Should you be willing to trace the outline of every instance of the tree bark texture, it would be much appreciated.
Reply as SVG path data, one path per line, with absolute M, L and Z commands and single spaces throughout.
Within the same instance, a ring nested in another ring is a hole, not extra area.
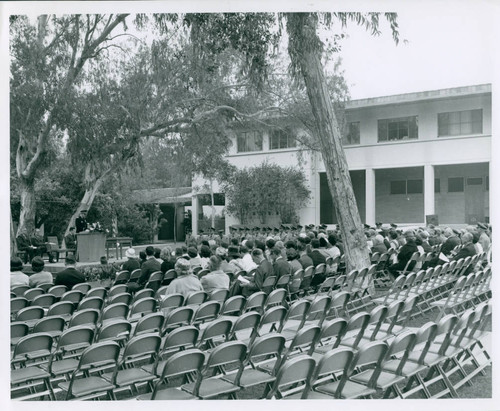
M 316 122 L 318 133 L 317 137 L 321 147 L 321 152 L 325 167 L 329 187 L 332 194 L 334 207 L 339 223 L 345 248 L 346 265 L 348 270 L 361 269 L 370 265 L 368 248 L 354 194 L 350 177 L 348 165 L 342 145 L 340 132 L 328 90 L 320 57 L 321 53 L 312 47 L 308 47 L 312 35 L 316 38 L 316 27 L 315 22 L 305 18 L 306 23 L 295 30 L 295 35 L 300 36 L 296 43 L 301 45 L 301 50 L 296 50 L 299 66 L 305 82 L 307 92 Z

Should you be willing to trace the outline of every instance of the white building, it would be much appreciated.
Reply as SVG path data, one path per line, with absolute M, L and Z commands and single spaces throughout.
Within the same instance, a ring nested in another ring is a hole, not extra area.
M 423 225 L 428 215 L 436 215 L 440 224 L 466 224 L 489 220 L 489 182 L 491 155 L 492 96 L 490 84 L 478 85 L 349 101 L 345 110 L 349 133 L 344 140 L 344 146 L 361 220 L 371 225 L 376 222 Z M 249 130 L 235 136 L 227 159 L 238 168 L 254 166 L 266 161 L 280 165 L 295 165 L 303 169 L 311 190 L 311 198 L 307 206 L 300 210 L 301 224 L 331 224 L 336 222 L 324 166 L 320 153 L 302 150 L 291 137 Z M 192 200 L 193 210 L 193 232 L 197 230 L 197 217 L 200 207 L 196 194 Z M 230 216 L 226 216 L 226 227 L 240 222 Z M 302 151 L 302 161 L 298 160 L 298 151 Z M 198 179 L 192 186 L 203 185 Z

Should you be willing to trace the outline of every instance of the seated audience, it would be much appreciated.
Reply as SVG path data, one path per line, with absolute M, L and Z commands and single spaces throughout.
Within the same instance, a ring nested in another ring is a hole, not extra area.
M 202 269 L 206 269 L 208 268 L 211 255 L 211 251 L 210 247 L 206 245 L 202 245 L 200 249 L 200 260 Z
M 69 291 L 75 284 L 82 283 L 86 281 L 84 276 L 81 272 L 76 269 L 76 261 L 74 256 L 67 256 L 65 260 L 65 264 L 66 268 L 57 274 L 54 283 L 56 285 L 65 285 Z
M 136 253 L 134 248 L 131 247 L 126 250 L 125 255 L 127 259 L 127 261 L 122 264 L 121 269 L 121 270 L 125 270 L 130 272 L 130 273 L 136 269 L 140 269 L 141 265 L 139 261 L 136 257 Z
M 26 274 L 22 272 L 23 266 L 22 260 L 17 257 L 12 257 L 10 263 L 10 285 L 11 289 L 14 287 L 24 285 L 29 287 L 29 278 Z
M 210 273 L 207 274 L 200 279 L 202 285 L 204 290 L 209 293 L 215 290 L 224 289 L 229 290 L 230 281 L 229 277 L 221 268 L 221 264 L 222 260 L 217 256 L 211 256 L 209 260 L 209 265 Z
M 371 252 L 373 253 L 377 252 L 381 254 L 386 253 L 387 249 L 384 243 L 384 239 L 383 239 L 382 235 L 378 234 L 372 238 L 373 247 L 372 245 Z
M 302 269 L 302 265 L 299 261 L 299 254 L 295 248 L 288 248 L 286 249 L 287 259 L 289 264 L 291 268 L 291 272 L 292 274 L 296 272 L 297 271 Z
M 273 265 L 274 274 L 277 279 L 285 275 L 291 275 L 291 267 L 289 263 L 282 257 L 281 250 L 279 247 L 274 247 L 271 251 L 270 257 Z
M 44 262 L 42 258 L 37 256 L 33 258 L 31 263 L 34 274 L 29 277 L 29 287 L 37 287 L 42 284 L 53 283 L 53 276 L 51 272 L 43 271 L 44 267 Z
M 163 248 L 161 253 L 160 256 L 162 260 L 161 267 L 160 271 L 161 270 L 164 274 L 169 270 L 174 269 L 175 265 L 174 259 L 172 255 L 172 249 L 168 246 Z
M 141 274 L 137 281 L 137 282 L 128 283 L 127 286 L 129 291 L 133 292 L 143 288 L 148 281 L 152 273 L 161 270 L 161 265 L 159 261 L 154 257 L 155 250 L 153 246 L 148 246 L 145 250 L 146 256 L 146 260 L 141 266 Z
M 404 233 L 406 242 L 401 248 L 397 256 L 397 263 L 393 264 L 388 268 L 390 273 L 392 273 L 395 277 L 399 276 L 398 271 L 402 271 L 405 269 L 406 265 L 411 258 L 414 253 L 418 251 L 415 241 L 416 240 L 414 230 L 409 230 Z M 408 270 L 414 269 L 415 261 L 408 266 Z
M 187 250 L 187 254 L 189 257 L 189 261 L 191 268 L 192 269 L 196 267 L 201 267 L 201 258 L 199 257 L 197 249 L 194 247 L 189 247 Z
M 191 266 L 189 261 L 181 258 L 176 261 L 174 270 L 175 269 L 177 276 L 168 286 L 165 295 L 174 294 L 182 294 L 185 298 L 191 293 L 197 291 L 203 291 L 203 287 L 200 281 L 196 275 L 192 274 Z

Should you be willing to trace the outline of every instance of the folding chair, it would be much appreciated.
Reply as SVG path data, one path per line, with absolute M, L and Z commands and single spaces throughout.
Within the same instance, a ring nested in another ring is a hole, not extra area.
M 267 294 L 261 291 L 254 293 L 247 298 L 245 306 L 243 310 L 243 312 L 254 311 L 262 312 L 264 308 L 264 304 L 267 298 Z
M 149 333 L 160 333 L 163 328 L 164 322 L 165 322 L 165 318 L 163 314 L 159 312 L 154 312 L 156 313 L 151 313 L 146 315 L 138 320 L 138 321 L 133 329 L 132 336 L 134 337 L 142 334 Z
M 115 319 L 127 319 L 129 311 L 129 306 L 124 303 L 114 303 L 116 304 L 111 304 L 105 307 L 102 312 L 99 322 L 103 324 L 108 321 Z
M 59 387 L 67 394 L 65 400 L 76 399 L 86 399 L 97 398 L 106 395 L 108 399 L 112 400 L 116 399 L 112 390 L 116 387 L 98 375 L 92 375 L 89 373 L 98 371 L 105 367 L 115 367 L 119 356 L 120 347 L 115 341 L 104 341 L 95 343 L 83 351 L 77 367 L 71 375 L 70 381 L 59 383 Z
M 209 295 L 209 301 L 218 301 L 221 305 L 225 302 L 228 297 L 229 293 L 229 290 L 221 289 L 220 289 L 212 291 Z
M 264 281 L 261 289 L 265 294 L 269 294 L 274 288 L 277 280 L 276 276 L 267 276 Z
M 126 284 L 116 284 L 111 287 L 108 293 L 108 300 L 113 296 L 119 294 L 126 293 L 128 289 Z
M 48 289 L 47 293 L 54 295 L 57 299 L 60 299 L 67 291 L 67 287 L 63 285 L 56 285 Z
M 128 282 L 129 283 L 137 282 L 141 275 L 141 269 L 134 269 L 130 274 L 130 276 Z
M 303 280 L 304 275 L 304 271 L 305 270 L 301 269 L 293 273 L 288 287 L 288 295 L 287 297 L 289 302 L 293 301 L 293 300 L 297 299 L 300 292 L 301 284 Z
M 21 286 L 16 286 L 11 289 L 11 292 L 15 294 L 16 294 L 17 297 L 24 297 L 25 292 L 29 291 L 30 289 L 30 287 L 26 285 L 19 285 Z
M 43 283 L 38 285 L 38 288 L 40 288 L 45 292 L 43 293 L 47 293 L 50 288 L 54 286 L 54 284 L 52 283 Z
M 123 303 L 127 305 L 131 305 L 133 299 L 132 294 L 124 292 L 126 293 L 121 293 L 112 295 L 109 299 L 108 301 L 108 305 L 119 303 Z
M 49 373 L 54 380 L 62 378 L 64 380 L 77 368 L 82 352 L 91 345 L 94 339 L 94 328 L 87 326 L 77 326 L 64 331 L 58 340 L 56 348 L 51 354 L 47 363 L 41 364 L 40 367 Z
M 81 300 L 79 304 L 78 303 L 77 311 L 88 309 L 95 309 L 99 311 L 101 310 L 104 304 L 104 300 L 102 298 L 98 297 L 86 297 Z
M 347 316 L 348 312 L 347 309 L 347 305 L 349 301 L 350 297 L 350 293 L 346 291 L 342 291 L 337 293 L 331 294 L 332 299 L 330 305 L 328 315 L 327 313 L 326 318 L 334 317 Z
M 288 310 L 287 315 L 284 321 L 280 334 L 284 336 L 286 340 L 292 339 L 295 335 L 297 330 L 303 327 L 307 318 L 308 313 L 311 305 L 310 301 L 303 299 L 302 300 L 298 300 L 293 303 Z
M 397 300 L 387 305 L 387 312 L 385 318 L 384 323 L 381 324 L 377 333 L 377 340 L 386 340 L 393 337 L 396 334 L 393 334 L 393 330 L 400 318 L 403 312 L 405 305 L 404 301 Z M 369 324 L 367 328 L 367 332 L 373 332 L 375 328 L 375 324 Z
M 132 304 L 129 315 L 129 321 L 135 322 L 140 318 L 147 314 L 151 313 L 155 311 L 157 302 L 154 298 L 150 297 L 145 298 L 141 299 Z
M 107 292 L 106 288 L 102 287 L 96 287 L 89 290 L 86 295 L 86 298 L 95 297 L 102 298 L 100 299 L 105 300 L 107 296 Z
M 203 303 L 208 299 L 208 295 L 206 292 L 202 291 L 197 291 L 190 293 L 186 298 L 184 302 L 185 307 L 186 306 L 195 305 L 199 305 Z
M 85 296 L 87 293 L 91 288 L 91 285 L 88 283 L 80 283 L 73 286 L 72 291 L 81 291 Z
M 301 357 L 288 360 L 280 367 L 276 379 L 274 383 L 268 383 L 265 393 L 266 395 L 266 399 L 272 399 L 295 398 L 295 399 L 304 398 L 309 390 L 309 383 L 317 362 L 312 358 L 308 356 L 301 356 Z
M 282 326 L 288 310 L 284 307 L 280 306 L 276 306 L 266 310 L 262 316 L 257 331 L 257 335 L 261 336 L 270 332 L 281 332 Z
M 169 313 L 167 314 L 164 325 L 164 328 L 162 332 L 162 336 L 174 329 L 183 326 L 191 324 L 194 313 L 194 308 L 187 306 L 189 307 L 181 307 L 174 309 Z
M 376 391 L 376 385 L 381 369 L 381 364 L 386 354 L 388 347 L 386 342 L 374 341 L 368 343 L 359 349 L 350 363 L 348 368 L 339 381 L 335 381 L 331 383 L 318 386 L 314 389 L 318 392 L 332 396 L 336 398 L 344 398 L 353 399 L 365 397 L 371 398 Z M 369 366 L 375 368 L 367 385 L 361 384 L 353 380 L 351 377 L 356 368 L 366 367 Z
M 137 399 L 140 400 L 186 400 L 197 399 L 202 376 L 201 373 L 205 359 L 205 354 L 197 349 L 190 349 L 185 351 L 179 352 L 171 356 L 165 363 L 159 380 L 155 383 L 151 394 L 140 395 Z M 195 379 L 190 393 L 175 387 L 161 388 L 167 385 L 171 385 L 171 381 L 182 379 L 180 383 L 185 383 L 188 378 Z
M 198 389 L 197 397 L 204 399 L 208 399 L 228 394 L 228 398 L 237 399 L 236 394 L 241 388 L 239 387 L 240 379 L 243 370 L 247 349 L 246 345 L 237 341 L 230 341 L 222 344 L 215 348 L 210 354 L 203 372 L 203 376 L 200 383 L 196 381 L 192 383 L 182 385 L 182 389 L 190 394 L 194 395 Z M 238 370 L 233 382 L 229 382 L 222 379 L 225 374 L 228 367 L 236 367 Z M 213 376 L 207 377 L 211 374 Z
M 357 334 L 349 338 L 342 339 L 341 343 L 343 346 L 347 346 L 354 350 L 356 350 L 360 347 L 367 343 L 375 340 L 383 322 L 384 322 L 388 310 L 386 306 L 376 306 L 370 313 L 368 323 L 365 328 L 362 326 Z M 369 324 L 373 324 L 373 329 L 368 333 L 366 333 Z
M 55 396 L 53 390 L 50 379 L 50 374 L 38 366 L 36 362 L 38 360 L 45 359 L 50 356 L 53 339 L 48 333 L 36 333 L 21 338 L 15 345 L 11 361 L 11 399 L 24 400 L 38 398 L 48 395 L 51 400 L 55 400 Z M 27 388 L 30 394 L 20 397 L 16 396 L 16 393 L 25 391 Z M 35 388 L 42 384 L 45 390 L 39 393 Z
M 270 374 L 257 369 L 259 363 L 263 361 L 268 361 L 270 357 L 279 360 L 282 352 L 285 346 L 285 340 L 283 336 L 275 333 L 256 338 L 249 349 L 247 357 L 245 361 L 245 365 L 240 377 L 239 385 L 243 390 L 261 384 L 271 383 L 275 381 L 276 369 Z M 226 381 L 233 383 L 238 374 L 238 370 L 221 377 Z M 277 360 L 275 364 L 280 364 Z
M 16 317 L 16 321 L 26 323 L 31 329 L 44 315 L 44 310 L 42 307 L 34 306 L 30 306 L 19 310 Z
M 329 295 L 322 295 L 324 296 L 319 296 L 312 299 L 310 308 L 308 313 L 307 322 L 315 322 L 320 328 L 329 311 L 331 305 L 332 299 Z
M 172 270 L 169 270 L 165 273 L 163 278 L 162 285 L 164 285 L 168 286 L 171 282 L 171 281 L 177 277 L 177 275 L 174 269 L 170 269 Z
M 97 331 L 95 339 L 95 342 L 101 342 L 111 340 L 118 343 L 122 346 L 128 339 L 130 335 L 132 326 L 127 320 L 119 319 L 114 319 L 107 322 L 100 327 Z
M 155 290 L 146 287 L 146 288 L 143 289 L 136 292 L 133 297 L 132 303 L 134 303 L 140 300 L 147 298 L 153 298 L 155 294 Z
M 154 291 L 156 294 L 156 292 L 160 287 L 163 281 L 164 275 L 161 271 L 157 271 L 152 273 L 151 273 L 150 277 L 145 286 L 145 289 L 150 289 Z
M 100 315 L 100 311 L 96 309 L 83 309 L 85 310 L 76 311 L 70 319 L 68 324 L 68 328 L 71 328 L 77 326 L 85 325 L 94 328 L 96 327 Z
M 338 347 L 347 330 L 347 326 L 348 324 L 346 320 L 342 318 L 337 318 L 330 321 L 324 322 L 321 331 L 318 341 L 315 348 L 315 352 L 311 354 L 314 358 L 318 360 L 320 355 L 322 355 L 333 349 Z
M 41 319 L 34 325 L 33 329 L 33 333 L 48 333 L 55 341 L 62 334 L 65 324 L 65 319 L 61 316 L 53 316 L 47 317 Z
M 286 293 L 288 292 L 288 288 L 291 278 L 292 277 L 288 274 L 285 274 L 278 278 L 275 285 L 275 289 L 283 289 L 287 292 Z
M 76 289 L 76 290 L 67 291 L 61 296 L 60 301 L 61 302 L 67 301 L 73 303 L 74 307 L 76 308 L 79 303 L 83 298 L 85 294 L 81 291 Z
M 152 389 L 152 381 L 157 378 L 155 375 L 147 372 L 137 364 L 143 364 L 146 359 L 150 364 L 154 362 L 158 353 L 161 343 L 161 339 L 159 335 L 151 334 L 143 334 L 137 335 L 129 340 L 125 346 L 121 357 L 112 372 L 104 373 L 101 377 L 109 383 L 116 387 L 115 391 L 124 388 L 130 390 L 131 395 L 138 394 L 138 390 L 137 385 L 146 383 Z
M 314 271 L 314 266 L 310 266 L 306 268 L 305 267 L 303 278 L 300 287 L 303 293 L 303 295 L 306 295 L 310 289 L 311 285 L 311 283 Z
M 34 298 L 38 296 L 42 295 L 45 293 L 43 289 L 39 288 L 34 288 L 26 290 L 23 296 L 29 301 L 33 301 Z
M 245 313 L 238 317 L 235 321 L 228 340 L 234 340 L 245 341 L 251 344 L 257 335 L 257 330 L 261 320 L 261 314 L 254 311 L 250 311 Z
M 229 298 L 224 302 L 220 312 L 220 317 L 231 319 L 230 316 L 234 319 L 241 314 L 243 310 L 246 303 L 246 298 L 242 296 L 234 296 Z
M 268 296 L 264 304 L 264 310 L 266 310 L 271 307 L 278 306 L 283 306 L 284 303 L 286 298 L 287 292 L 285 289 L 281 288 L 273 290 Z
M 198 277 L 200 279 L 204 276 L 210 273 L 210 270 L 206 269 L 201 269 L 199 270 L 195 273 Z
M 29 302 L 26 298 L 22 297 L 16 297 L 10 299 L 10 309 L 11 317 L 14 318 L 17 313 L 22 309 L 28 307 L 29 303 Z
M 21 338 L 26 336 L 29 332 L 29 327 L 26 323 L 22 322 L 11 322 L 10 325 L 10 342 L 11 346 L 14 346 Z
M 64 317 L 66 321 L 69 321 L 74 311 L 74 305 L 72 302 L 66 301 L 59 301 L 49 307 L 46 316 L 49 317 L 55 315 Z
M 181 294 L 170 294 L 162 298 L 160 302 L 159 309 L 161 311 L 166 315 L 174 309 L 182 306 L 184 302 L 184 296 Z
M 228 341 L 233 324 L 230 320 L 219 319 L 209 323 L 202 333 L 199 341 L 197 347 L 204 350 L 204 351 L 208 351 L 223 342 Z
M 126 270 L 124 270 L 116 273 L 116 275 L 113 285 L 126 284 L 129 280 L 130 276 L 130 272 Z
M 361 312 L 354 315 L 348 320 L 346 331 L 340 343 L 341 345 L 345 345 L 351 348 L 352 346 L 357 347 L 362 338 L 369 323 L 371 318 L 370 314 L 365 312 Z
M 198 306 L 194 314 L 192 321 L 192 325 L 198 326 L 198 327 L 202 324 L 216 319 L 219 313 L 221 306 L 220 302 L 216 301 L 208 301 Z

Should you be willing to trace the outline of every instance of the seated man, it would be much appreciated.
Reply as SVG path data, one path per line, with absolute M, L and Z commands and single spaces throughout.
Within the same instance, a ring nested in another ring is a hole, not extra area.
M 204 290 L 209 293 L 215 290 L 224 289 L 229 290 L 230 281 L 229 277 L 221 268 L 221 261 L 220 257 L 216 256 L 210 256 L 208 268 L 211 271 L 200 279 L 202 285 Z
M 35 255 L 35 249 L 31 243 L 31 239 L 26 230 L 21 230 L 16 238 L 17 247 L 19 252 L 24 252 L 24 263 L 30 262 Z
M 257 291 L 261 291 L 266 278 L 274 275 L 274 270 L 272 264 L 265 258 L 264 254 L 261 249 L 254 249 L 252 252 L 252 258 L 255 264 L 257 264 L 257 268 L 253 277 L 243 277 L 249 282 L 245 282 L 240 285 L 241 289 L 241 294 L 246 297 L 250 296 L 252 294 Z M 238 279 L 236 283 L 239 283 Z
M 31 238 L 31 243 L 35 250 L 35 255 L 37 255 L 43 258 L 43 253 L 47 253 L 49 257 L 49 262 L 51 263 L 55 262 L 52 254 L 50 250 L 50 245 L 44 241 L 43 237 L 40 231 L 41 230 L 37 228 Z
M 161 271 L 161 264 L 154 256 L 155 250 L 153 246 L 148 246 L 145 250 L 146 256 L 146 260 L 142 263 L 141 268 L 141 274 L 136 283 L 132 282 L 127 285 L 129 292 L 134 292 L 144 287 L 148 281 L 152 273 L 157 271 Z
M 67 256 L 65 260 L 65 264 L 66 268 L 62 271 L 57 274 L 54 283 L 56 285 L 65 285 L 69 291 L 73 286 L 79 283 L 82 283 L 86 281 L 84 276 L 81 272 L 76 269 L 76 261 L 74 256 Z
M 402 246 L 397 256 L 397 263 L 393 264 L 388 268 L 389 272 L 395 276 L 395 277 L 399 276 L 399 272 L 404 270 L 408 262 L 411 258 L 414 253 L 418 251 L 415 234 L 413 230 L 407 230 L 404 234 L 406 241 L 405 245 Z M 407 267 L 410 272 L 414 267 L 416 263 L 414 262 Z
M 44 271 L 44 260 L 38 256 L 33 258 L 31 263 L 34 274 L 29 277 L 29 287 L 37 287 L 42 284 L 53 283 L 53 276 L 50 272 Z
M 23 264 L 20 258 L 16 257 L 12 257 L 10 263 L 10 285 L 11 289 L 14 287 L 23 285 L 28 286 L 29 284 L 29 278 L 26 274 L 22 272 Z
M 65 245 L 67 250 L 75 252 L 77 247 L 77 238 L 76 234 L 75 227 L 70 227 L 69 229 L 69 233 L 65 238 Z

